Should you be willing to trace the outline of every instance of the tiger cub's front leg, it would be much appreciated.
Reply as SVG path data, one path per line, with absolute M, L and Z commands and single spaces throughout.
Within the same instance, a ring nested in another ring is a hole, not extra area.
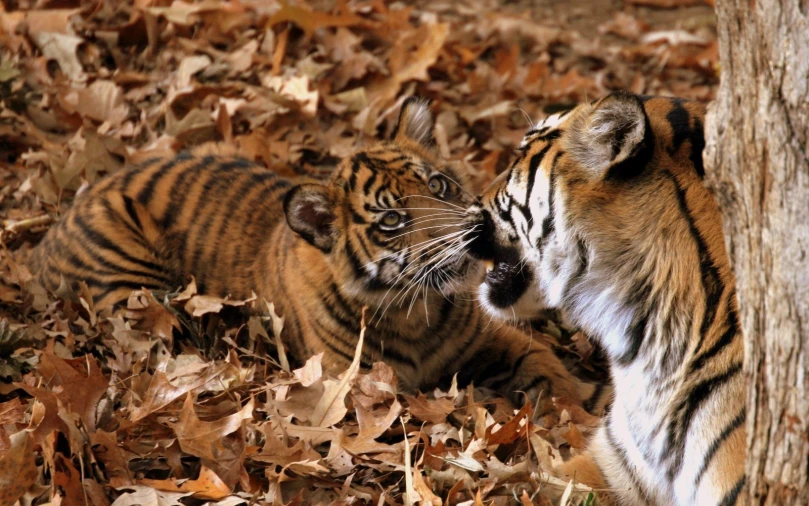
M 549 347 L 516 328 L 505 326 L 498 329 L 490 331 L 483 337 L 481 346 L 463 368 L 467 372 L 466 376 L 477 385 L 490 388 L 507 397 L 519 407 L 528 399 L 535 407 L 539 401 L 544 405 L 552 397 L 565 397 L 574 402 L 581 402 L 583 397 L 580 386 Z M 540 412 L 545 410 L 540 406 Z

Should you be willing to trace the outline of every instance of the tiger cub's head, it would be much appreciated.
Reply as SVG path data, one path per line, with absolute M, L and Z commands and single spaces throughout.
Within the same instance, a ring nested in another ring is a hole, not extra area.
M 578 300 L 581 305 L 582 293 L 600 293 L 610 300 L 632 295 L 612 292 L 629 291 L 643 281 L 637 276 L 673 276 L 681 273 L 649 272 L 665 264 L 656 262 L 661 255 L 671 254 L 669 245 L 689 235 L 688 223 L 682 218 L 685 191 L 702 206 L 711 205 L 701 184 L 704 108 L 700 103 L 661 97 L 643 97 L 618 91 L 598 101 L 582 104 L 568 111 L 548 117 L 526 133 L 515 162 L 501 174 L 469 210 L 470 220 L 480 230 L 471 247 L 472 254 L 487 261 L 487 275 L 479 290 L 482 303 L 491 312 L 503 318 L 531 318 L 547 307 L 567 309 Z M 602 301 L 591 299 L 586 310 L 598 311 Z
M 358 151 L 338 166 L 328 184 L 305 184 L 295 187 L 287 194 L 284 205 L 287 221 L 292 230 L 325 255 L 335 279 L 349 293 L 373 306 L 383 303 L 407 307 L 424 296 L 446 296 L 461 291 L 470 291 L 482 277 L 482 265 L 467 254 L 465 247 L 473 227 L 464 222 L 464 211 L 473 202 L 464 173 L 441 161 L 432 144 L 433 117 L 427 103 L 411 97 L 403 105 L 392 139 Z

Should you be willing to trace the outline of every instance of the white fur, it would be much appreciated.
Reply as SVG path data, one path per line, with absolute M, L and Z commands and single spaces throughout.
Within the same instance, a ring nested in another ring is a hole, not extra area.
M 404 133 L 409 137 L 418 142 L 425 144 L 431 140 L 434 123 L 433 116 L 428 103 L 422 100 L 409 102 L 405 125 L 399 126 L 404 129 Z

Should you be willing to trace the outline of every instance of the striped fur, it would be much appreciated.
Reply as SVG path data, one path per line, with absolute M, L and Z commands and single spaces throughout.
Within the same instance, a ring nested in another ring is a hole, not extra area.
M 473 381 L 522 400 L 522 391 L 537 400 L 541 392 L 577 399 L 589 389 L 575 383 L 549 348 L 516 329 L 492 323 L 474 302 L 473 291 L 483 275 L 481 264 L 464 253 L 464 242 L 470 231 L 463 226 L 463 210 L 472 202 L 463 175 L 440 161 L 431 146 L 432 116 L 426 104 L 411 99 L 405 103 L 394 139 L 358 151 L 339 165 L 328 184 L 294 184 L 257 165 L 229 154 L 196 152 L 150 162 L 115 173 L 88 189 L 32 253 L 32 265 L 46 288 L 57 289 L 63 276 L 68 283 L 86 282 L 98 308 L 108 308 L 125 301 L 134 288 L 174 290 L 194 276 L 200 293 L 243 298 L 255 293 L 274 303 L 287 322 L 283 336 L 291 353 L 299 362 L 322 351 L 324 366 L 340 371 L 351 362 L 359 333 L 362 306 L 369 305 L 371 318 L 362 355 L 364 367 L 383 359 L 395 368 L 402 384 L 411 389 L 431 386 L 459 371 L 461 381 Z
M 704 106 L 679 99 L 642 97 L 618 92 L 601 100 L 546 119 L 526 134 L 517 159 L 469 210 L 470 220 L 483 231 L 472 245 L 473 254 L 495 261 L 479 291 L 484 306 L 501 317 L 528 317 L 544 307 L 560 308 L 568 319 L 602 344 L 608 354 L 615 391 L 613 406 L 589 448 L 591 454 L 564 465 L 561 472 L 593 477 L 588 461 L 598 465 L 618 504 L 727 506 L 741 503 L 740 491 L 745 481 L 745 385 L 741 370 L 743 355 L 734 279 L 730 269 L 716 202 L 701 182 Z

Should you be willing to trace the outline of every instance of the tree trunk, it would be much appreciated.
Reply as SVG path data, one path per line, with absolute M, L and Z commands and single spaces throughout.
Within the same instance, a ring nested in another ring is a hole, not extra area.
M 747 486 L 748 505 L 809 505 L 809 144 L 809 0 L 717 0 L 717 8 L 721 71 L 721 86 L 707 121 L 705 161 L 708 183 L 717 196 L 723 215 L 725 236 L 737 280 L 745 345 L 745 370 L 749 381 L 747 423 L 748 437 Z

